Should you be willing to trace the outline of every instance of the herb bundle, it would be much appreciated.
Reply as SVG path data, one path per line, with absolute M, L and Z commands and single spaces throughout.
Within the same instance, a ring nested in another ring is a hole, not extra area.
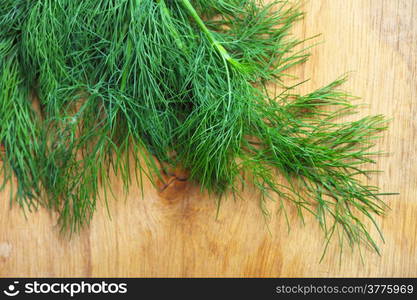
M 231 192 L 238 195 L 248 183 L 259 188 L 261 203 L 273 194 L 277 194 L 282 205 L 286 202 L 293 204 L 301 216 L 305 210 L 315 215 L 328 240 L 336 233 L 352 245 L 363 242 L 378 250 L 363 217 L 368 218 L 376 225 L 373 216 L 384 214 L 385 206 L 377 187 L 363 184 L 360 176 L 371 174 L 362 164 L 374 162 L 371 156 L 379 154 L 371 150 L 378 133 L 387 127 L 383 116 L 370 116 L 354 121 L 341 122 L 338 118 L 354 112 L 356 106 L 351 103 L 352 97 L 337 88 L 345 79 L 340 79 L 306 95 L 296 94 L 294 87 L 284 84 L 288 69 L 307 60 L 308 52 L 294 50 L 302 43 L 288 34 L 294 23 L 302 17 L 300 10 L 286 1 L 232 0 L 40 0 L 0 0 L 0 141 L 5 148 L 1 155 L 4 185 L 17 178 L 16 200 L 24 207 L 31 209 L 41 205 L 59 213 L 59 222 L 63 229 L 77 230 L 89 222 L 96 206 L 100 186 L 110 187 L 109 176 L 112 171 L 122 178 L 127 191 L 136 178 L 140 185 L 143 174 L 153 180 L 161 176 L 160 165 L 189 170 L 189 180 L 198 183 L 202 189 L 220 197 Z M 280 93 L 272 94 L 267 88 L 272 84 L 278 86 Z M 41 107 L 33 110 L 32 99 L 38 99 Z

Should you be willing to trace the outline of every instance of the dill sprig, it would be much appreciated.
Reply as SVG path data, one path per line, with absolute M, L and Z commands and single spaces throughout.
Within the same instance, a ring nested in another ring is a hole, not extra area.
M 25 1 L 2 0 L 0 11 L 0 140 L 6 148 L 2 157 L 5 182 L 10 182 L 12 171 L 18 180 L 17 200 L 31 207 L 40 204 L 58 212 L 61 228 L 76 231 L 90 221 L 97 203 L 101 186 L 111 193 L 110 173 L 114 172 L 122 178 L 127 192 L 131 184 L 141 184 L 143 174 L 153 180 L 160 175 L 159 164 L 189 170 L 189 179 L 219 198 L 231 192 L 238 195 L 242 192 L 242 186 L 253 185 L 259 189 L 262 209 L 266 199 L 277 193 L 281 202 L 294 204 L 301 217 L 305 211 L 315 215 L 328 242 L 336 232 L 352 246 L 365 243 L 378 251 L 377 244 L 369 233 L 368 220 L 377 226 L 374 216 L 383 214 L 386 208 L 378 188 L 361 183 L 362 177 L 371 175 L 372 171 L 365 168 L 378 153 L 372 150 L 375 140 L 387 125 L 383 116 L 370 116 L 358 120 L 341 122 L 340 117 L 354 113 L 357 106 L 352 104 L 352 97 L 338 89 L 346 78 L 339 79 L 307 95 L 299 95 L 285 81 L 290 68 L 307 60 L 309 52 L 296 50 L 303 41 L 289 35 L 292 27 L 302 16 L 299 7 L 286 1 L 272 1 L 268 4 L 255 0 L 107 0 L 85 1 L 62 0 Z M 40 112 L 34 112 L 29 99 L 34 95 L 40 100 Z M 279 86 L 280 93 L 272 96 L 266 87 L 271 84 Z

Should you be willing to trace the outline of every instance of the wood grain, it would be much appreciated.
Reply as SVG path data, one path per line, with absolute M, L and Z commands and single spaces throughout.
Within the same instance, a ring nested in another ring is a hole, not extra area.
M 353 71 L 345 88 L 363 98 L 367 105 L 360 114 L 383 113 L 392 119 L 391 126 L 378 143 L 378 149 L 390 152 L 389 156 L 380 158 L 377 167 L 386 171 L 370 180 L 385 191 L 399 192 L 400 196 L 385 197 L 391 208 L 386 217 L 379 219 L 385 238 L 385 244 L 381 242 L 382 256 L 364 249 L 362 263 L 358 252 L 346 251 L 340 262 L 336 244 L 332 244 L 325 259 L 319 263 L 323 247 L 323 236 L 313 218 L 306 218 L 306 226 L 299 223 L 294 211 L 291 219 L 294 224 L 289 234 L 284 220 L 275 214 L 266 223 L 258 208 L 256 193 L 248 191 L 242 200 L 224 202 L 220 215 L 216 220 L 216 201 L 201 193 L 198 188 L 187 182 L 174 179 L 161 193 L 147 184 L 143 200 L 139 188 L 132 189 L 125 200 L 122 196 L 122 190 L 116 179 L 114 187 L 119 199 L 110 202 L 111 220 L 102 204 L 98 209 L 91 226 L 69 240 L 59 235 L 54 216 L 43 210 L 24 216 L 18 207 L 9 208 L 8 189 L 0 194 L 0 276 L 50 276 L 54 277 L 73 276 L 155 277 L 200 276 L 272 276 L 276 277 L 369 276 L 417 276 L 417 51 L 417 0 L 311 0 L 303 6 L 307 13 L 305 19 L 297 28 L 296 33 L 306 37 L 322 33 L 318 40 L 325 42 L 312 49 L 311 61 L 293 71 L 304 79 L 312 78 L 302 89 L 306 92 L 329 82 L 348 71 Z M 270 210 L 275 211 L 271 202 Z

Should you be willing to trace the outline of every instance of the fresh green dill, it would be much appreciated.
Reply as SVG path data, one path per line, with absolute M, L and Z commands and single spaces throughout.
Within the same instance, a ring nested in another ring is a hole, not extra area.
M 259 188 L 261 203 L 274 194 L 279 195 L 280 207 L 287 203 L 293 204 L 301 216 L 306 212 L 314 213 L 329 242 L 333 234 L 340 234 L 352 246 L 365 243 L 378 250 L 377 244 L 369 233 L 366 218 L 376 225 L 375 216 L 383 214 L 386 208 L 378 188 L 361 183 L 362 177 L 372 174 L 364 167 L 378 154 L 371 149 L 378 135 L 387 125 L 383 116 L 370 116 L 355 121 L 341 122 L 339 117 L 355 112 L 352 97 L 338 89 L 345 79 L 339 79 L 307 95 L 300 95 L 284 81 L 291 67 L 307 61 L 309 53 L 296 50 L 303 41 L 290 36 L 291 28 L 302 16 L 300 9 L 288 1 L 230 0 L 41 0 L 0 0 L 0 140 L 5 150 L 1 155 L 4 184 L 10 183 L 14 173 L 18 183 L 16 199 L 24 207 L 44 206 L 58 212 L 61 229 L 75 231 L 90 222 L 99 197 L 100 186 L 111 192 L 110 174 L 114 172 L 121 177 L 127 192 L 131 184 L 141 184 L 143 174 L 153 180 L 159 176 L 159 163 L 188 170 L 189 179 L 217 197 L 230 193 L 240 194 L 244 186 L 250 184 Z M 270 83 L 280 86 L 280 93 L 272 96 L 267 87 Z M 31 100 L 36 97 L 40 103 L 39 111 L 33 110 Z

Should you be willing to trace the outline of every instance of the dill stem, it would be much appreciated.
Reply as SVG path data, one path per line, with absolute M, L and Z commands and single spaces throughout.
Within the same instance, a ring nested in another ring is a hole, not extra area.
M 128 65 L 132 54 L 132 50 L 133 44 L 128 32 L 129 28 L 129 22 L 126 22 L 126 23 L 123 28 L 123 31 L 124 35 L 122 35 L 122 39 L 126 38 L 126 44 L 127 42 L 126 49 L 126 61 Z M 123 69 L 120 87 L 120 88 L 123 93 L 126 89 L 126 88 L 129 72 L 130 69 L 128 67 Z
M 245 69 L 238 61 L 231 57 L 228 52 L 214 36 L 212 32 L 208 29 L 204 22 L 198 14 L 196 10 L 188 0 L 180 0 L 183 6 L 188 12 L 195 21 L 200 28 L 204 33 L 211 44 L 217 51 L 220 54 L 222 58 L 235 67 L 240 70 L 244 70 Z
M 129 68 L 125 68 L 122 74 L 121 89 L 122 93 L 123 92 L 127 89 L 126 88 L 129 72 Z M 127 56 L 128 60 L 126 61 L 129 61 L 132 53 L 132 49 L 133 45 L 132 46 L 132 41 L 129 36 L 127 42 Z

